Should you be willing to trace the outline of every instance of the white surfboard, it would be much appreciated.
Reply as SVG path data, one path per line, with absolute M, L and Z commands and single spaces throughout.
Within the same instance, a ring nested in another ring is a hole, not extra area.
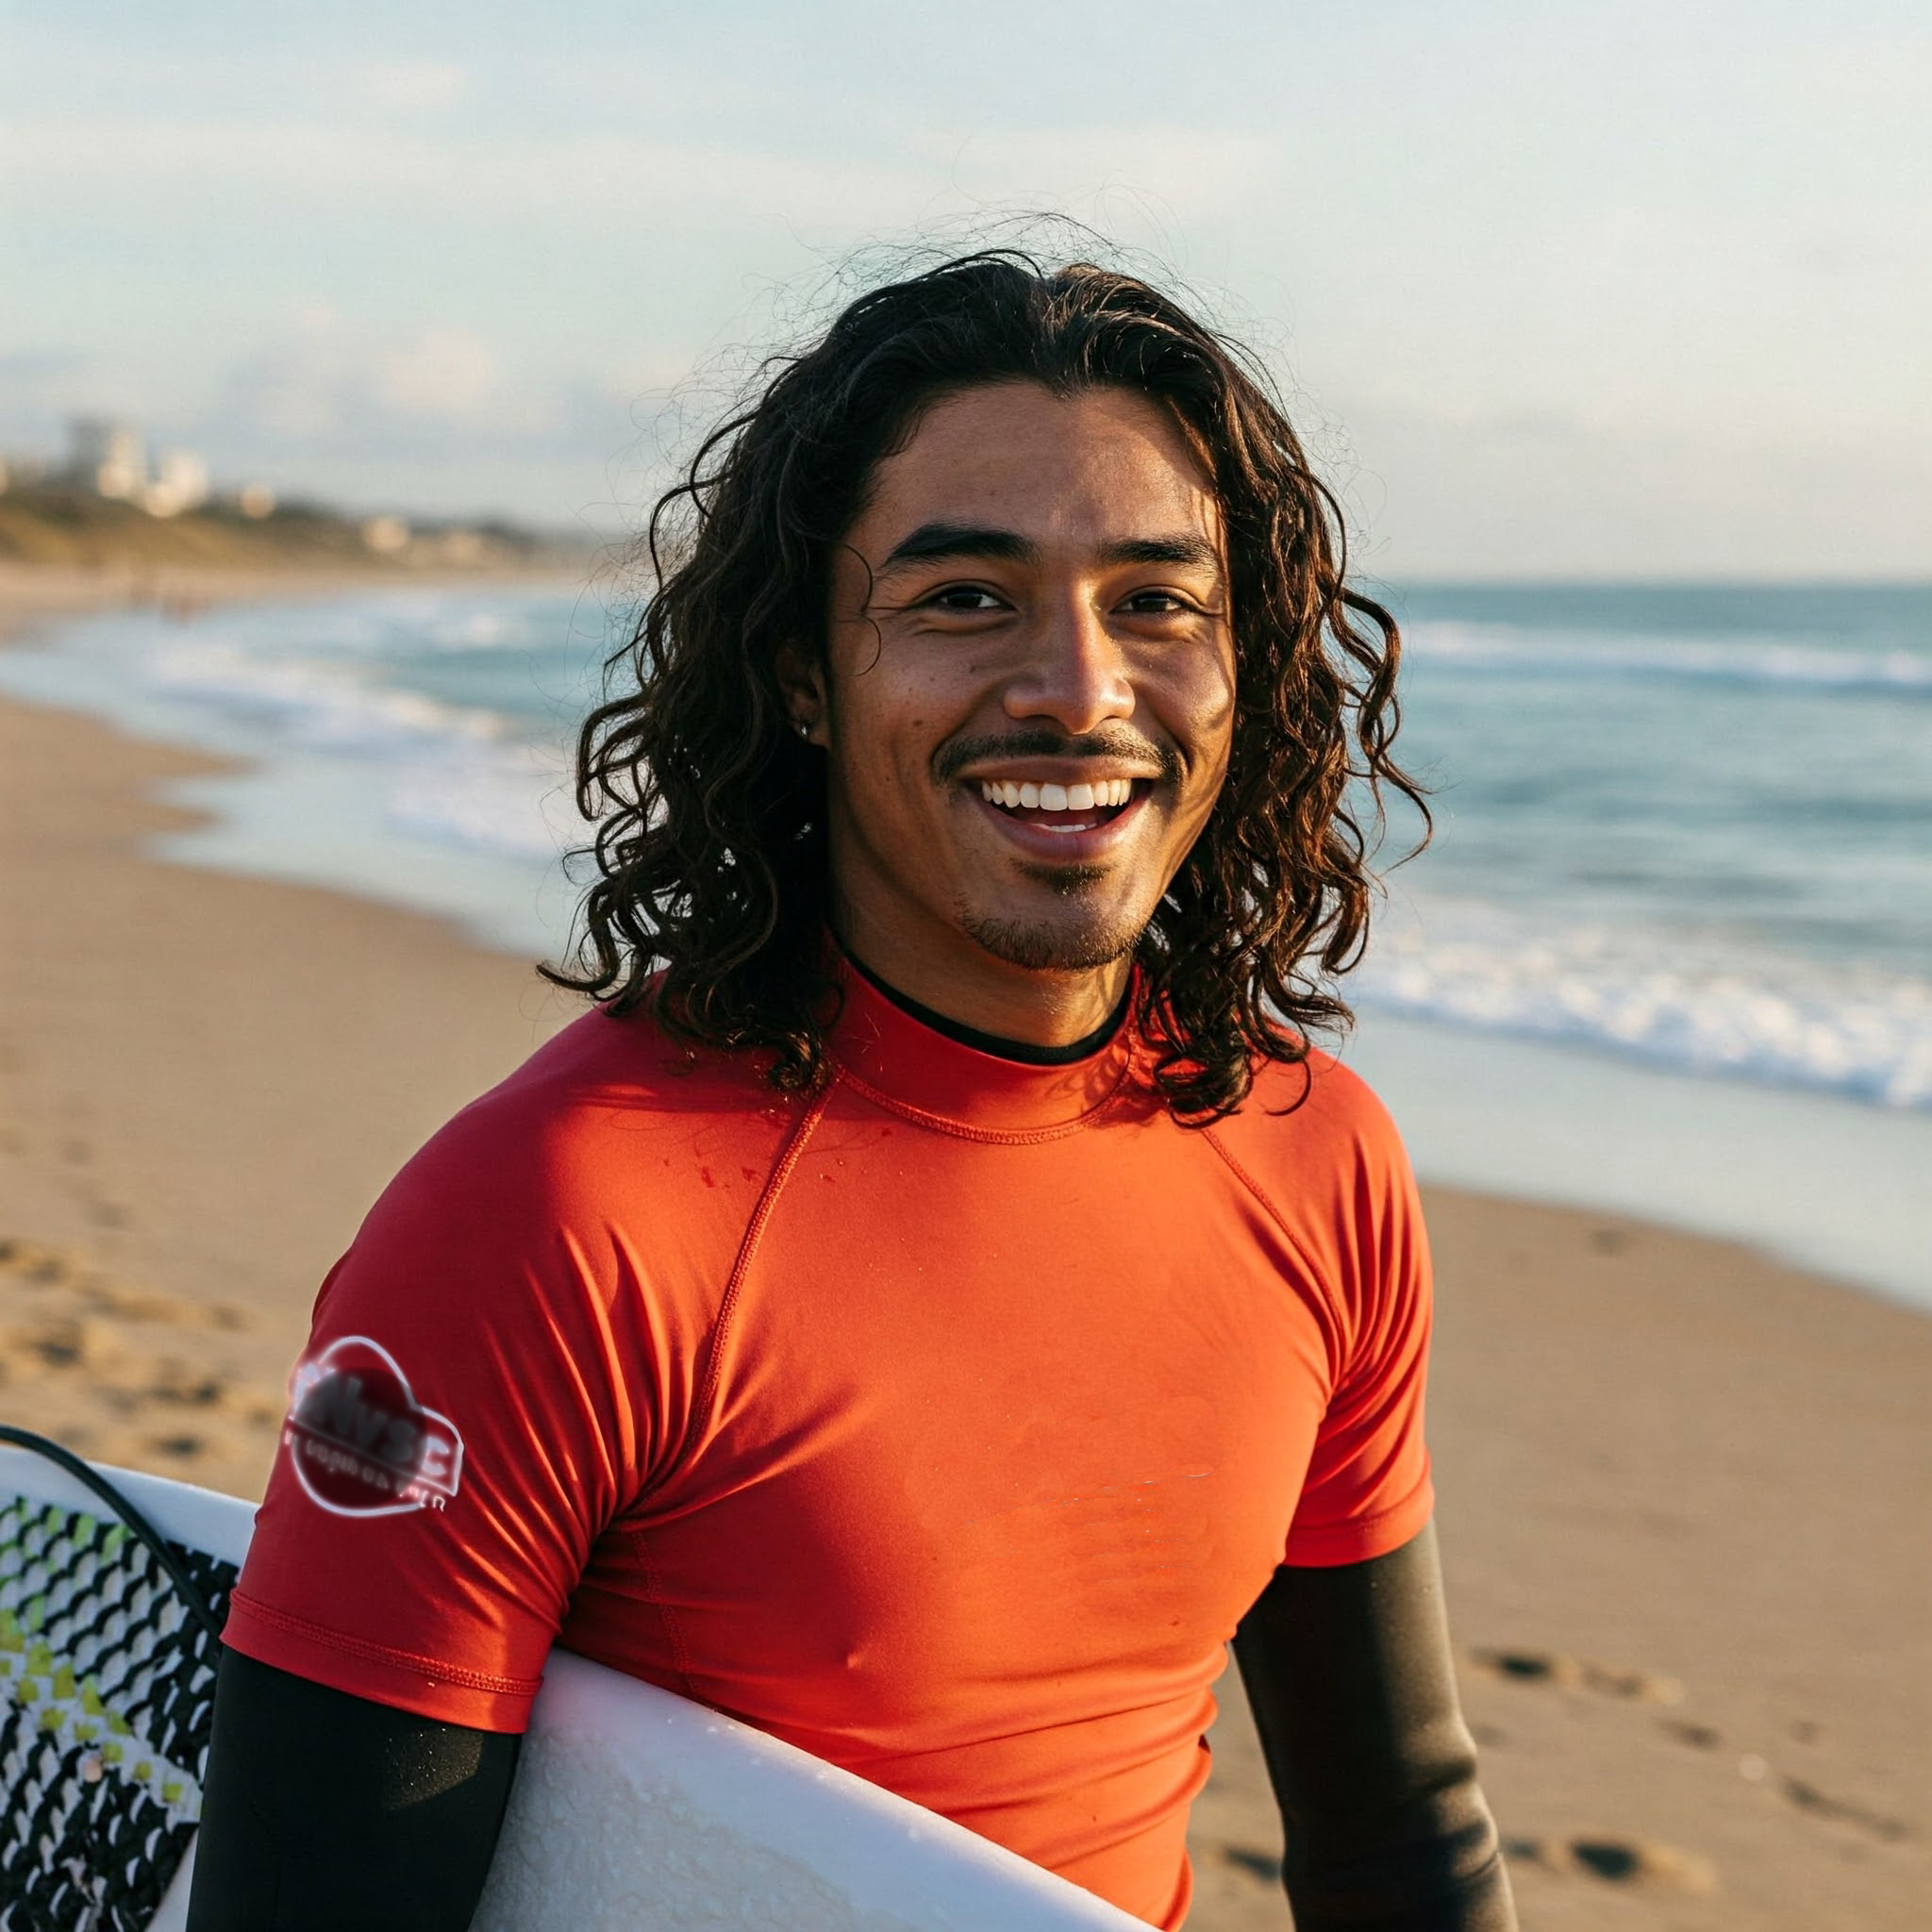
M 707 1708 L 560 1650 L 550 1657 L 476 1927 L 485 1932 L 1145 1932 L 1141 1921 L 943 1818 Z M 87 1892 L 102 1932 L 182 1932 L 186 1923 L 201 1757 L 186 1741 L 205 1721 L 214 1654 L 144 1549 L 119 1528 L 109 1507 L 72 1475 L 30 1452 L 0 1446 L 0 1898 L 29 1883 Z M 105 1467 L 100 1471 L 219 1591 L 240 1565 L 253 1530 L 252 1506 L 193 1486 Z M 84 1865 L 96 1845 L 118 1884 L 150 1858 L 162 1891 L 158 1903 L 111 1902 Z M 52 1851 L 57 1870 L 29 1874 L 26 1866 Z

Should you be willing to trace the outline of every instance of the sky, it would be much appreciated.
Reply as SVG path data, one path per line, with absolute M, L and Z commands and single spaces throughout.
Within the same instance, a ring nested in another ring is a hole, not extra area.
M 663 463 L 769 342 L 791 341 L 897 248 L 965 246 L 1034 209 L 1083 220 L 1258 347 L 1350 515 L 1357 563 L 1383 577 L 1924 577 L 1932 569 L 1932 32 L 1921 0 L 1707 0 L 1707 4 L 1240 0 L 983 0 L 946 8 L 889 0 L 689 5 L 336 0 L 310 9 L 199 0 L 0 0 L 0 450 L 54 451 L 73 411 L 122 413 L 161 443 L 197 447 L 228 483 L 257 479 L 361 509 L 510 516 L 599 532 L 636 525 Z

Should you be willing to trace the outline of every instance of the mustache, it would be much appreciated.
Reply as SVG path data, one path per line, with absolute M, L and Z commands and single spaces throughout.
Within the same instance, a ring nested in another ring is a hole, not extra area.
M 970 764 L 1009 758 L 1034 757 L 1125 760 L 1158 767 L 1162 779 L 1177 782 L 1184 774 L 1180 754 L 1171 746 L 1159 746 L 1140 733 L 1124 725 L 1086 734 L 1070 735 L 1041 727 L 954 739 L 941 748 L 932 760 L 935 776 L 942 783 L 952 781 Z

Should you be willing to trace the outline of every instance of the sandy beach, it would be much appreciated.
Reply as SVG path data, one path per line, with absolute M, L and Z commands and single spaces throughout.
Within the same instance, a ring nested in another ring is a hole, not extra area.
M 1427 1197 L 1441 1285 L 1431 1424 L 1452 1607 L 1467 1698 L 1529 1929 L 1907 1932 L 1932 1917 L 1932 1320 L 1731 1246 L 1632 1222 L 1435 1190 Z M 275 1444 L 281 1384 L 317 1285 L 387 1176 L 430 1130 L 577 1009 L 518 959 L 479 950 L 441 923 L 325 891 L 171 867 L 142 856 L 148 836 L 189 821 L 164 792 L 207 759 L 118 737 L 87 719 L 5 704 L 0 729 L 0 1413 L 98 1457 L 258 1494 Z M 1286 1926 L 1273 1805 L 1231 1673 L 1212 1783 L 1196 1814 L 1197 1928 Z M 0 620 L 37 621 L 89 603 L 88 586 L 6 575 Z

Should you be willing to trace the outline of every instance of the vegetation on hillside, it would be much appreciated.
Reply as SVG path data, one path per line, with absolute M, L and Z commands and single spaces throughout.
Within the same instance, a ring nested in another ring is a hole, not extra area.
M 217 501 L 178 516 L 157 517 L 134 504 L 66 487 L 36 485 L 0 492 L 0 561 L 87 568 L 142 567 L 365 569 L 385 575 L 423 569 L 526 570 L 567 561 L 577 553 L 560 541 L 501 524 L 408 527 L 395 519 L 350 520 L 327 509 L 297 503 L 278 506 L 263 517 L 246 517 L 239 508 Z

